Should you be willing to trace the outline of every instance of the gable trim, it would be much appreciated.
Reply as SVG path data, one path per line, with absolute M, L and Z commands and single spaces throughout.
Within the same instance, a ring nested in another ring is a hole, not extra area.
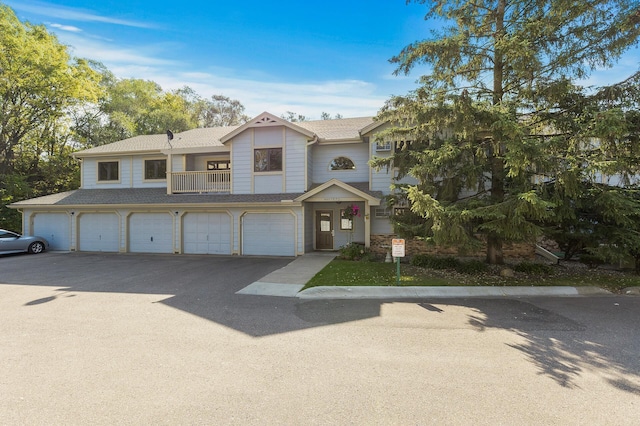
M 250 128 L 258 128 L 278 126 L 283 126 L 306 136 L 310 139 L 313 139 L 317 136 L 312 132 L 267 112 L 263 112 L 263 113 L 248 121 L 248 122 L 220 138 L 220 140 L 223 144 L 230 140 L 239 134 Z
M 353 195 L 366 201 L 372 206 L 376 206 L 380 205 L 380 199 L 370 195 L 346 183 L 334 178 L 298 197 L 293 201 L 302 202 L 319 194 L 331 187 L 336 186 L 344 190 L 353 194 Z

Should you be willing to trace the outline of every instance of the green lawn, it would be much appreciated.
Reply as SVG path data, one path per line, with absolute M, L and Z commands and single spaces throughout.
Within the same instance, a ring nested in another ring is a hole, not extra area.
M 591 270 L 580 268 L 553 267 L 550 274 L 530 275 L 516 273 L 516 277 L 508 278 L 500 277 L 497 268 L 485 273 L 472 275 L 468 274 L 462 274 L 452 270 L 436 270 L 421 268 L 406 264 L 401 264 L 400 271 L 400 286 L 597 286 L 613 292 L 618 292 L 625 287 L 640 286 L 640 276 L 634 274 L 605 270 Z M 381 286 L 396 285 L 396 264 L 392 263 L 350 261 L 335 259 L 308 282 L 305 288 L 320 286 Z

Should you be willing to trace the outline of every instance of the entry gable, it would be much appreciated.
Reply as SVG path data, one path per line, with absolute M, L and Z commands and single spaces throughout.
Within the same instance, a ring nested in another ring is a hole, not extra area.
M 320 202 L 333 201 L 353 201 L 354 199 L 359 199 L 367 201 L 372 206 L 376 206 L 380 205 L 380 199 L 339 180 L 335 179 L 332 179 L 296 198 L 295 201 L 301 202 L 306 201 Z
M 252 119 L 246 123 L 220 138 L 220 141 L 224 144 L 246 130 L 252 128 L 259 128 L 279 126 L 283 126 L 288 128 L 305 136 L 309 139 L 315 139 L 316 135 L 312 132 L 267 112 L 263 112 L 263 113 Z

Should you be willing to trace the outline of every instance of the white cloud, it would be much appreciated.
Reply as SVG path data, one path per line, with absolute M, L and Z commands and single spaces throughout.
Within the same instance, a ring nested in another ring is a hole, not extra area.
M 176 66 L 177 62 L 162 57 L 162 52 L 167 49 L 161 44 L 155 45 L 137 46 L 125 47 L 117 45 L 109 41 L 96 38 L 89 38 L 78 34 L 70 33 L 59 34 L 59 37 L 65 44 L 69 45 L 74 56 L 79 57 L 93 59 L 102 62 L 113 72 L 120 77 L 116 71 L 119 68 L 131 69 L 140 72 L 147 71 L 149 66 Z M 136 78 L 145 78 L 143 75 Z
M 74 21 L 87 22 L 98 22 L 131 27 L 144 28 L 154 28 L 155 26 L 149 23 L 144 22 L 121 19 L 114 17 L 98 15 L 92 11 L 51 4 L 50 3 L 33 1 L 21 2 L 12 2 L 7 3 L 14 9 L 40 16 Z
M 187 86 L 191 87 L 201 96 L 207 98 L 215 94 L 221 94 L 240 101 L 245 106 L 247 115 L 254 116 L 266 110 L 279 116 L 290 110 L 313 119 L 319 119 L 322 112 L 327 112 L 333 115 L 338 113 L 346 117 L 375 115 L 387 98 L 387 94 L 381 95 L 379 87 L 374 83 L 356 79 L 291 82 L 282 82 L 260 70 L 236 70 L 231 68 L 213 67 L 206 72 L 189 68 L 189 64 L 165 58 L 171 58 L 170 53 L 175 47 L 162 44 L 123 47 L 113 43 L 93 38 L 89 35 L 65 32 L 58 35 L 65 44 L 70 45 L 74 56 L 94 59 L 100 61 L 119 78 L 136 78 L 155 81 L 165 90 L 172 90 Z
M 187 72 L 174 74 L 156 73 L 151 79 L 157 82 L 166 90 L 172 90 L 188 85 L 203 97 L 220 94 L 239 100 L 245 106 L 247 115 L 254 116 L 266 110 L 279 116 L 289 111 L 304 115 L 311 119 L 319 119 L 322 112 L 333 114 L 339 113 L 345 117 L 375 115 L 387 98 L 376 93 L 376 86 L 368 82 L 356 80 L 339 80 L 292 83 L 272 82 L 224 77 L 211 74 L 200 73 L 196 76 L 192 73 Z
M 58 24 L 54 23 L 49 25 L 50 27 L 58 29 L 63 31 L 74 32 L 81 32 L 83 31 L 79 28 L 74 26 Z

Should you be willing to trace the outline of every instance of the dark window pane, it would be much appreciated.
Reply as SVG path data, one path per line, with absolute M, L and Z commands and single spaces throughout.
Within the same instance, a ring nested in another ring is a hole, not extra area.
M 279 147 L 275 149 L 269 149 L 269 170 L 272 171 L 281 171 L 282 169 L 282 151 Z
M 119 162 L 98 162 L 98 181 L 114 181 L 119 179 L 118 174 L 118 170 Z
M 165 179 L 166 175 L 166 160 L 145 160 L 145 179 L 153 180 L 154 179 Z
M 282 148 L 266 148 L 264 149 L 256 149 L 254 152 L 254 171 L 258 172 L 277 171 L 282 171 Z
M 267 171 L 268 169 L 268 150 L 264 149 L 256 149 L 254 152 L 254 171 L 258 172 Z

